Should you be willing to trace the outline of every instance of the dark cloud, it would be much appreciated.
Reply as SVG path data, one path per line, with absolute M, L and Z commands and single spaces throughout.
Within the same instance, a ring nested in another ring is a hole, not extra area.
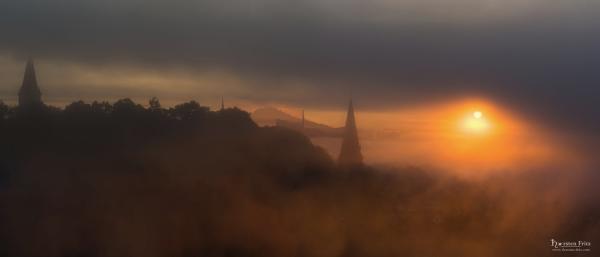
M 591 1 L 564 3 L 557 1 L 508 1 L 483 3 L 479 1 L 463 0 L 448 4 L 444 1 L 375 1 L 365 4 L 360 1 L 272 1 L 268 0 L 244 1 L 140 1 L 136 0 L 118 1 L 56 1 L 8 0 L 0 3 L 0 29 L 3 34 L 0 50 L 22 57 L 32 55 L 49 60 L 58 60 L 87 65 L 126 65 L 153 69 L 226 70 L 246 79 L 248 87 L 264 90 L 283 90 L 301 85 L 312 95 L 290 96 L 278 100 L 288 103 L 329 107 L 332 99 L 341 100 L 350 94 L 359 95 L 363 108 L 388 108 L 400 105 L 468 96 L 480 96 L 495 100 L 549 125 L 591 132 L 600 128 L 600 74 L 596 71 L 600 64 L 600 37 L 596 32 L 600 24 L 595 18 L 600 11 L 598 4 Z M 271 94 L 248 96 L 259 102 Z

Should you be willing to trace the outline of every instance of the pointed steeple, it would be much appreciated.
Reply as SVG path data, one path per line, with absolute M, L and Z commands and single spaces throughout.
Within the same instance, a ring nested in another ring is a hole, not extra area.
M 352 100 L 350 100 L 346 120 L 341 149 L 338 161 L 338 165 L 342 167 L 346 167 L 359 166 L 363 164 L 363 158 L 361 152 L 361 148 L 359 142 L 353 104 Z
M 222 96 L 221 101 L 221 110 L 220 108 L 221 111 L 225 110 L 224 99 Z
M 35 71 L 33 59 L 29 58 L 27 62 L 24 76 L 23 80 L 22 85 L 19 91 L 19 106 L 27 106 L 38 105 L 42 104 L 41 96 L 41 92 L 38 86 Z

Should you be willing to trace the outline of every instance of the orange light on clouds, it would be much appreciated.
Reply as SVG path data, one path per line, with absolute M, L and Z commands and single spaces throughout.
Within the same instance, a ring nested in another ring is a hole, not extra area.
M 532 158 L 532 156 L 525 157 L 528 153 L 523 152 L 520 145 L 530 144 L 533 137 L 527 136 L 527 130 L 523 129 L 524 125 L 517 117 L 489 102 L 478 100 L 468 100 L 448 104 L 439 109 L 435 108 L 438 115 L 446 117 L 445 121 L 438 123 L 439 129 L 439 136 L 435 138 L 438 143 L 438 158 L 450 163 L 462 169 L 469 168 L 495 168 L 510 165 L 522 158 Z M 544 141 L 535 142 L 536 147 L 547 148 L 538 144 Z M 542 156 L 535 156 L 536 160 Z
M 530 122 L 520 115 L 489 101 L 479 100 L 465 100 L 429 108 L 441 117 L 437 125 L 439 129 L 430 135 L 436 143 L 435 156 L 434 158 L 453 167 L 470 176 L 474 171 L 509 170 L 523 170 L 529 168 L 550 165 L 570 165 L 574 163 L 572 152 L 566 147 L 558 147 L 562 143 L 548 131 Z
M 452 102 L 401 108 L 395 111 L 379 112 L 361 111 L 359 107 L 356 114 L 363 152 L 366 162 L 379 163 L 437 166 L 446 169 L 450 168 L 467 175 L 494 170 L 520 170 L 538 166 L 573 163 L 572 154 L 567 147 L 558 146 L 561 144 L 552 133 L 529 122 L 524 118 L 506 108 L 486 100 L 463 100 Z M 314 110 L 308 118 L 326 123 L 334 118 L 344 117 L 343 113 L 320 113 Z M 339 147 L 328 138 L 323 146 L 335 155 Z M 341 126 L 338 121 L 334 126 Z

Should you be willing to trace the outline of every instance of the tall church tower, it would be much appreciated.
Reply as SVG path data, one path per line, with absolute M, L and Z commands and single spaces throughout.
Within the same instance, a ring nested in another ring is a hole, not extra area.
M 20 88 L 18 98 L 19 106 L 24 107 L 38 106 L 42 104 L 41 96 L 41 92 L 38 86 L 35 72 L 33 60 L 29 59 L 27 62 L 24 76 L 21 88 Z
M 363 158 L 361 152 L 361 148 L 359 142 L 356 123 L 355 118 L 353 105 L 352 100 L 350 100 L 347 115 L 343 137 L 343 140 L 339 157 L 338 162 L 339 167 L 346 167 L 361 166 L 363 163 Z

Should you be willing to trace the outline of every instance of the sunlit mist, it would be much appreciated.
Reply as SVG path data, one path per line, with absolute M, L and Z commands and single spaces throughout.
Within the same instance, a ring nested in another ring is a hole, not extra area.
M 546 257 L 595 256 L 600 249 L 600 72 L 600 0 L 228 0 L 0 0 L 0 202 L 0 257 L 411 257 Z
M 554 165 L 574 167 L 578 162 L 570 148 L 565 146 L 557 147 L 563 143 L 550 132 L 529 122 L 524 118 L 506 108 L 491 101 L 477 99 L 425 105 L 385 112 L 362 112 L 357 115 L 358 122 L 363 128 L 360 132 L 365 159 L 374 164 L 435 165 L 431 163 L 442 164 L 446 167 L 453 167 L 454 171 L 468 175 L 517 168 L 521 170 L 544 165 Z M 321 121 L 326 124 L 330 121 L 339 121 L 340 113 L 312 111 L 309 117 L 314 120 Z M 339 140 L 324 138 L 315 138 L 314 142 L 326 148 L 332 155 L 336 157 Z M 341 124 L 329 124 L 336 127 Z

